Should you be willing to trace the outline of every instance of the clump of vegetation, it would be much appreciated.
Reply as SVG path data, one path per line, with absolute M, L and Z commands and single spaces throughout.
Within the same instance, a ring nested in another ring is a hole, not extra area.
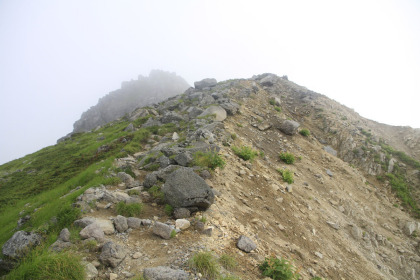
M 238 147 L 234 146 L 232 146 L 232 149 L 235 154 L 241 158 L 245 160 L 250 160 L 252 161 L 257 155 L 258 157 L 258 152 L 249 147 L 245 146 Z
M 211 279 L 215 279 L 220 273 L 220 268 L 216 259 L 212 253 L 207 251 L 202 251 L 204 252 L 199 252 L 194 255 L 190 260 L 189 263 L 190 267 L 195 269 L 205 277 Z
M 232 140 L 236 140 L 237 138 L 237 136 L 234 132 L 232 135 L 231 133 L 231 138 Z
M 225 167 L 226 163 L 224 159 L 216 152 L 203 152 L 199 151 L 194 154 L 194 159 L 193 164 L 199 166 L 207 168 L 211 170 L 215 170 L 218 166 L 221 170 Z
M 219 263 L 226 269 L 228 270 L 232 270 L 236 268 L 238 264 L 236 260 L 233 256 L 227 254 L 223 254 L 219 259 Z
M 307 129 L 303 129 L 298 132 L 303 136 L 307 137 L 310 136 L 310 131 Z
M 274 106 L 276 104 L 274 99 L 270 99 L 269 102 L 269 104 Z
M 174 238 L 176 235 L 177 234 L 175 230 L 172 230 L 170 236 L 170 238 Z
M 285 152 L 287 153 L 280 153 L 279 156 L 281 160 L 287 164 L 293 164 L 295 160 L 295 158 L 293 154 L 291 153 Z
M 171 216 L 172 215 L 174 210 L 172 206 L 168 204 L 167 203 L 164 207 L 164 212 L 169 216 Z
M 226 276 L 222 276 L 217 279 L 219 280 L 241 280 L 240 278 L 234 275 L 228 275 Z
M 155 185 L 148 189 L 148 191 L 152 196 L 153 198 L 158 200 L 163 201 L 164 197 L 164 193 L 161 191 L 161 187 L 157 185 Z
M 300 276 L 298 272 L 294 266 L 288 260 L 283 258 L 279 259 L 273 256 L 272 256 L 265 259 L 264 261 L 259 267 L 263 275 L 271 278 L 275 280 L 299 280 Z
M 59 280 L 76 279 L 85 279 L 85 272 L 84 267 L 81 263 L 81 258 L 78 256 L 69 252 L 56 253 L 52 253 L 45 249 L 39 248 L 41 249 L 35 249 L 28 257 L 23 260 L 17 268 L 7 275 L 6 279 L 55 279 Z
M 139 203 L 131 203 L 127 204 L 126 202 L 122 201 L 120 201 L 116 206 L 116 211 L 118 215 L 129 217 L 139 216 L 141 213 L 143 209 L 143 204 Z
M 277 171 L 281 174 L 284 181 L 290 184 L 292 184 L 294 181 L 293 171 L 292 173 L 290 170 L 284 169 L 286 170 L 281 169 L 277 169 Z
M 139 190 L 131 189 L 133 190 L 129 190 L 128 193 L 128 195 L 132 196 L 133 195 L 140 195 L 140 194 Z
M 385 174 L 390 181 L 390 184 L 393 191 L 395 191 L 397 196 L 401 199 L 403 205 L 406 206 L 411 207 L 412 210 L 418 215 L 420 215 L 420 212 L 418 208 L 416 203 L 413 198 L 409 187 L 406 183 L 404 179 L 401 175 L 396 175 L 389 173 Z
M 282 112 L 282 109 L 280 107 L 276 106 L 274 108 L 277 112 L 281 113 L 279 112 Z

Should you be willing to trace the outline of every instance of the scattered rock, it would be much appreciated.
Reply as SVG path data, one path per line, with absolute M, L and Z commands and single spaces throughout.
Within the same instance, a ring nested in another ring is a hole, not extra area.
M 128 229 L 127 218 L 123 217 L 125 216 L 118 215 L 114 220 L 115 229 L 119 232 L 121 233 L 126 231 Z
M 284 133 L 288 135 L 292 135 L 296 134 L 300 125 L 298 122 L 290 120 L 286 120 L 281 124 L 280 129 L 283 133 Z
M 174 218 L 176 219 L 180 219 L 189 218 L 191 214 L 189 209 L 185 208 L 176 208 L 173 213 Z
M 161 191 L 165 194 L 165 198 L 166 202 L 175 208 L 182 208 L 197 207 L 204 210 L 208 208 L 214 201 L 214 195 L 211 189 L 203 179 L 199 176 L 190 168 L 179 168 L 169 175 Z
M 177 141 L 180 137 L 177 132 L 174 132 L 172 136 L 172 140 L 175 141 Z
M 237 245 L 237 247 L 243 251 L 248 253 L 257 248 L 257 245 L 249 238 L 243 235 L 241 235 L 238 240 Z
M 62 229 L 59 235 L 59 240 L 63 241 L 64 242 L 70 242 L 70 231 L 66 228 Z
M 145 268 L 143 274 L 144 277 L 149 280 L 188 280 L 189 276 L 185 271 L 181 270 L 176 270 L 169 267 L 159 266 L 157 267 L 149 268 Z
M 118 278 L 118 274 L 112 273 L 110 273 L 109 276 L 109 280 L 116 280 Z
M 198 117 L 205 117 L 211 115 L 215 115 L 214 120 L 220 122 L 225 120 L 227 116 L 227 113 L 225 109 L 220 106 L 210 106 L 199 115 Z
M 164 239 L 170 239 L 171 237 L 172 232 L 174 229 L 174 228 L 166 224 L 159 222 L 155 222 L 154 226 L 153 227 L 153 232 L 154 234 L 159 236 Z
M 141 227 L 142 221 L 141 219 L 133 217 L 129 217 L 128 219 L 127 217 L 127 222 L 128 228 L 137 229 L 139 229 Z
M 100 242 L 104 240 L 104 232 L 100 226 L 96 223 L 94 223 L 87 226 L 83 229 L 81 230 L 79 234 L 82 239 L 94 238 L 98 241 L 100 241 Z
M 340 225 L 337 223 L 329 221 L 325 222 L 331 227 L 336 230 L 339 230 L 340 229 Z
M 143 255 L 139 252 L 135 252 L 137 253 L 134 253 L 132 257 L 133 259 L 137 259 L 141 257 Z
M 333 177 L 333 172 L 329 169 L 327 169 L 326 172 L 328 176 Z
M 115 230 L 114 226 L 112 222 L 112 221 L 104 219 L 97 219 L 95 222 L 103 231 L 106 235 L 114 234 Z
M 95 266 L 91 263 L 85 263 L 85 268 L 86 278 L 89 279 L 93 279 L 97 277 L 98 276 L 98 272 Z
M 334 156 L 337 156 L 337 151 L 335 150 L 330 146 L 325 146 L 324 149 L 326 152 Z
M 18 259 L 22 257 L 27 253 L 34 247 L 40 244 L 42 237 L 38 234 L 30 232 L 22 231 L 18 231 L 2 246 L 2 254 L 12 259 Z
M 91 217 L 84 217 L 84 218 L 77 220 L 73 223 L 75 226 L 79 227 L 84 228 L 89 225 L 95 222 L 96 220 L 95 218 Z
M 177 219 L 175 222 L 175 226 L 177 229 L 184 230 L 190 227 L 190 222 L 188 220 L 184 219 Z
M 134 126 L 131 122 L 124 130 L 125 131 L 134 131 Z
M 99 257 L 99 260 L 105 265 L 111 266 L 113 268 L 117 267 L 124 259 L 126 256 L 126 251 L 121 246 L 110 241 L 110 242 L 105 243 L 102 249 L 101 253 Z
M 31 219 L 31 216 L 29 215 L 27 215 L 23 217 L 18 220 L 17 224 L 17 228 L 20 228 L 21 227 Z
M 213 78 L 207 78 L 200 81 L 194 82 L 194 87 L 197 89 L 203 89 L 209 87 L 213 87 L 217 85 L 217 80 Z

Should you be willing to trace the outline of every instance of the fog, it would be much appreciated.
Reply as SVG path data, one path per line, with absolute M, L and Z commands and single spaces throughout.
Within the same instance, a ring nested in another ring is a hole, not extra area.
M 177 73 L 192 85 L 194 81 L 209 77 L 221 80 L 236 78 L 248 78 L 255 74 L 267 72 L 288 76 L 290 80 L 329 97 L 355 110 L 363 116 L 387 124 L 420 127 L 420 114 L 418 109 L 420 98 L 420 1 L 181 1 L 105 1 L 78 1 L 1 0 L 0 5 L 0 164 L 36 151 L 43 147 L 54 144 L 57 139 L 72 131 L 74 122 L 79 119 L 82 113 L 97 103 L 99 98 L 121 87 L 121 82 L 137 78 L 139 74 L 147 76 L 152 69 L 160 69 Z

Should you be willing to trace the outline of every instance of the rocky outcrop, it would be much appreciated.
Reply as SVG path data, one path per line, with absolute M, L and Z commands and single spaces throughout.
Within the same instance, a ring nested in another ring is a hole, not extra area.
M 100 99 L 97 104 L 82 114 L 81 118 L 73 124 L 74 128 L 73 132 L 89 131 L 97 127 L 122 117 L 126 114 L 130 113 L 137 108 L 159 102 L 165 99 L 185 91 L 189 86 L 187 82 L 182 78 L 174 73 L 167 72 L 159 70 L 152 70 L 148 77 L 139 76 L 137 80 L 133 80 L 122 83 L 121 89 L 112 92 Z
M 20 259 L 26 254 L 34 247 L 40 244 L 42 237 L 38 234 L 30 232 L 22 231 L 18 231 L 2 246 L 2 254 L 12 259 Z

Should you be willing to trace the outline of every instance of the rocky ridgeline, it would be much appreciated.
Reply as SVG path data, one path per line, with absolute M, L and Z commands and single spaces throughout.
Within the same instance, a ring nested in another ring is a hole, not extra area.
M 125 129 L 132 131 L 171 124 L 181 129 L 177 132 L 150 138 L 141 151 L 127 157 L 114 160 L 115 167 L 131 170 L 134 176 L 121 172 L 108 174 L 120 178 L 120 184 L 88 188 L 72 205 L 82 211 L 84 217 L 74 222 L 81 240 L 71 241 L 69 229 L 63 229 L 54 244 L 50 247 L 50 251 L 77 250 L 83 254 L 88 279 L 130 279 L 141 274 L 147 279 L 206 279 L 200 272 L 189 266 L 189 259 L 198 251 L 209 250 L 217 255 L 230 254 L 238 260 L 239 266 L 235 272 L 241 279 L 263 279 L 258 267 L 265 257 L 272 255 L 294 260 L 303 280 L 318 276 L 328 279 L 415 279 L 420 272 L 419 223 L 402 209 L 395 207 L 396 199 L 387 184 L 376 181 L 368 184 L 365 176 L 381 174 L 383 166 L 369 151 L 374 145 L 379 154 L 382 150 L 379 125 L 370 127 L 371 122 L 359 117 L 355 113 L 320 95 L 273 74 L 262 74 L 249 79 L 220 82 L 210 78 L 197 82 L 183 94 L 168 99 L 163 102 L 134 110 L 127 118 L 133 122 Z M 17 260 L 43 240 L 39 234 L 17 231 L 3 247 L 2 252 L 9 259 Z M 226 162 L 225 168 L 212 171 L 197 164 L 195 156 L 209 152 L 221 155 Z M 116 210 L 121 202 L 127 205 L 141 203 L 146 207 L 139 217 L 118 215 Z M 249 161 L 239 158 L 232 147 L 248 146 L 256 151 L 256 159 Z M 298 160 L 290 166 L 278 158 L 280 152 L 292 152 Z M 295 181 L 286 182 L 282 177 L 285 171 L 291 171 Z M 304 136 L 297 133 L 303 128 L 309 128 L 311 135 Z M 358 151 L 367 138 L 371 139 L 366 150 Z M 143 124 L 136 127 L 135 121 L 140 118 L 148 118 Z M 394 158 L 393 165 L 402 167 L 401 162 Z M 360 166 L 360 170 L 350 167 L 347 162 Z M 7 261 L 0 261 L 3 266 L 14 265 Z M 164 211 L 164 204 L 171 209 L 170 214 Z M 222 274 L 230 274 L 222 268 Z M 413 137 L 410 143 L 418 141 Z M 415 169 L 406 166 L 408 171 Z
M 89 131 L 107 123 L 118 119 L 127 114 L 131 113 L 134 109 L 156 103 L 183 92 L 189 87 L 188 83 L 182 78 L 174 73 L 167 72 L 159 70 L 152 70 L 148 77 L 139 76 L 137 80 L 133 80 L 122 83 L 121 89 L 111 92 L 99 100 L 97 104 L 82 114 L 81 118 L 74 123 L 74 128 L 73 133 Z

